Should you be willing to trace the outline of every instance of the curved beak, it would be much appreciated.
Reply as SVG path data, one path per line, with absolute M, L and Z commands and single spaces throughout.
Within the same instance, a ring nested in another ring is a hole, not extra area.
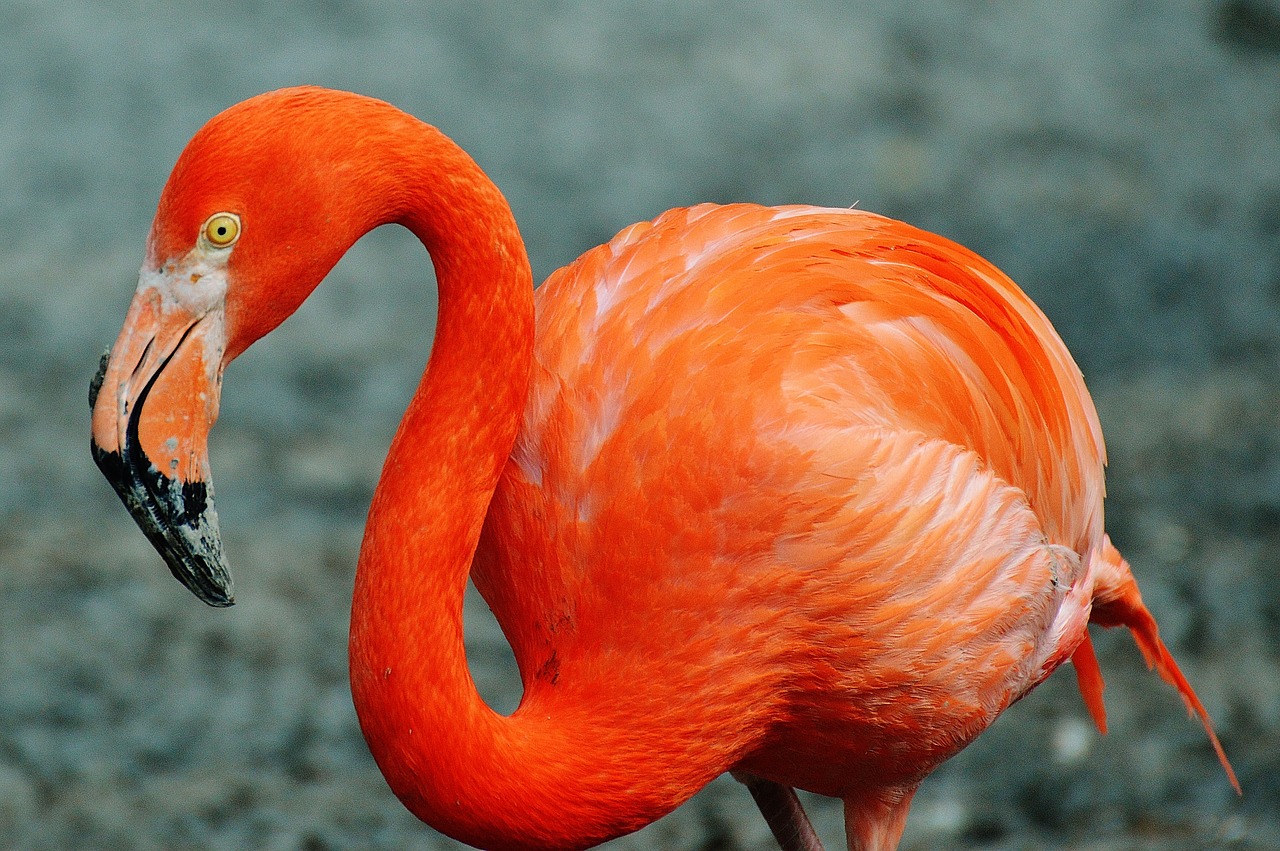
M 222 305 L 195 309 L 176 296 L 173 279 L 158 272 L 150 281 L 145 274 L 114 347 L 102 360 L 89 389 L 92 418 L 91 452 L 98 466 L 176 578 L 206 604 L 221 607 L 233 604 L 232 583 L 223 552 L 207 456 L 207 436 L 217 417 L 226 335 Z

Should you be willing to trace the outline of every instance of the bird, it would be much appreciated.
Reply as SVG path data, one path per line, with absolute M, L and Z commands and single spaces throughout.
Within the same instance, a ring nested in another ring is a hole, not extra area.
M 353 701 L 364 738 L 391 790 L 421 821 L 460 841 L 482 849 L 587 848 L 651 824 L 725 772 L 744 782 L 785 851 L 821 848 L 794 790 L 841 798 L 850 850 L 893 851 L 919 784 L 1063 663 L 1073 662 L 1087 711 L 1104 731 L 1103 683 L 1087 626 L 1128 627 L 1147 661 L 1197 715 L 1233 786 L 1240 787 L 1203 706 L 1161 639 L 1129 566 L 1103 529 L 1105 443 L 1079 367 L 1042 311 L 993 264 L 950 240 L 865 210 L 734 203 L 677 208 L 622 230 L 536 287 L 512 208 L 476 162 L 440 130 L 379 99 L 306 85 L 264 93 L 225 109 L 191 138 L 162 190 L 125 326 L 91 382 L 92 457 L 179 581 L 213 607 L 234 602 L 207 459 L 226 365 L 289 317 L 363 233 L 397 223 L 418 237 L 433 262 L 440 305 L 428 363 L 392 441 L 371 502 L 355 575 L 348 650 Z M 466 665 L 461 607 L 469 577 L 491 608 L 515 656 L 523 690 L 517 709 L 502 716 L 481 700 Z

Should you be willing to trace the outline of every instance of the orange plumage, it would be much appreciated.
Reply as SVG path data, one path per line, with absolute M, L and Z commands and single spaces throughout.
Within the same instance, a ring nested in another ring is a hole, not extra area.
M 111 457 L 158 456 L 191 389 L 140 393 L 170 360 L 138 373 L 139 338 L 166 339 L 180 375 L 185 353 L 229 360 L 291 312 L 355 238 L 385 220 L 406 224 L 433 253 L 441 290 L 439 327 L 431 361 L 392 446 L 371 511 L 352 605 L 352 688 L 366 738 L 392 788 L 419 817 L 482 848 L 583 847 L 640 827 L 677 806 L 715 776 L 731 769 L 760 797 L 798 787 L 844 799 L 850 848 L 877 851 L 895 848 L 917 784 L 1068 658 L 1075 657 L 1088 707 L 1102 724 L 1101 681 L 1086 634 L 1088 620 L 1132 628 L 1144 654 L 1210 727 L 1207 716 L 1159 638 L 1128 568 L 1103 533 L 1103 437 L 1078 369 L 1046 318 L 1004 274 L 960 245 L 860 210 L 739 205 L 686 208 L 631 227 L 552 276 L 531 301 L 525 254 L 505 203 L 474 163 L 436 131 L 375 100 L 305 88 L 261 96 L 218 117 L 186 149 L 160 203 L 148 265 L 160 269 L 223 262 L 226 294 L 216 322 L 201 318 L 159 335 L 153 310 L 122 331 L 95 411 L 94 436 L 103 470 L 119 475 Z M 520 708 L 504 719 L 479 701 L 461 653 L 461 596 L 469 572 L 510 640 L 525 688 Z M 200 222 L 225 209 L 244 220 L 244 237 L 222 255 L 195 241 Z M 144 276 L 147 290 L 181 301 L 177 284 Z M 284 250 L 312 227 L 318 232 L 314 251 Z M 804 827 L 798 809 L 772 825 L 781 834 Z M 211 153 L 222 143 L 235 147 L 234 168 Z M 212 415 L 189 429 L 199 451 Z M 802 829 L 788 849 L 813 847 Z

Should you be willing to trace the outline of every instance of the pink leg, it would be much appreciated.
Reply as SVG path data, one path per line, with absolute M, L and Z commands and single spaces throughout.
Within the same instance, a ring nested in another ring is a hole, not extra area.
M 887 789 L 858 798 L 845 799 L 845 814 L 846 832 L 850 851 L 896 851 L 904 829 L 907 815 L 915 789 Z
M 734 772 L 732 776 L 747 787 L 783 851 L 825 851 L 820 841 L 792 788 L 740 772 Z

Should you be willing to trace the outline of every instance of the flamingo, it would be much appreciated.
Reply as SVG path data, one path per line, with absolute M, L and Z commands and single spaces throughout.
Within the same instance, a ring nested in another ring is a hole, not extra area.
M 1161 640 L 1128 566 L 1103 531 L 1103 435 L 1079 370 L 1047 319 L 1013 282 L 981 257 L 943 238 L 865 211 L 802 206 L 696 205 L 630 227 L 552 275 L 536 293 L 522 240 L 505 198 L 470 157 L 438 130 L 377 99 L 305 86 L 263 94 L 218 114 L 188 143 L 163 190 L 125 326 L 91 385 L 93 457 L 177 578 L 210 606 L 233 603 L 208 471 L 207 436 L 217 416 L 224 367 L 293 312 L 357 238 L 386 222 L 408 227 L 431 254 L 439 287 L 438 326 L 429 362 L 390 447 L 370 509 L 354 583 L 349 650 L 352 696 L 364 737 L 392 791 L 421 820 L 462 842 L 489 849 L 588 847 L 652 823 L 725 771 L 746 783 L 784 849 L 820 848 L 793 789 L 842 798 L 850 850 L 893 851 L 918 784 L 1069 658 L 1089 712 L 1104 730 L 1103 685 L 1086 624 L 1128 627 L 1146 658 L 1199 718 L 1233 786 L 1240 789 L 1204 708 Z M 509 717 L 493 712 L 478 695 L 465 662 L 461 603 L 469 576 L 491 607 L 518 662 L 524 696 Z

